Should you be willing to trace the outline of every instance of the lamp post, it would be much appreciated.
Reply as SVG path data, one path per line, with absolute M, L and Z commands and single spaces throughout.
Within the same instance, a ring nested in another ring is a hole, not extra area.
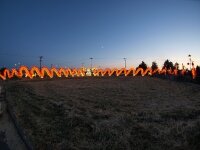
M 93 58 L 92 57 L 90 58 L 91 62 L 91 66 L 90 73 L 91 71 L 91 76 L 93 76 L 92 66 L 92 62 Z
M 189 63 L 186 63 L 190 66 L 190 70 L 191 70 L 192 60 L 191 59 L 191 55 L 189 53 L 188 57 L 189 59 Z
M 16 63 L 14 64 L 15 68 L 19 68 L 21 64 L 19 61 L 18 63 Z
M 92 68 L 92 62 L 93 58 L 92 57 L 88 59 L 92 60 L 91 61 L 91 70 Z
M 43 56 L 41 56 L 39 57 L 40 65 L 40 70 L 41 72 L 41 67 Z
M 126 69 L 126 62 L 127 58 L 122 58 L 124 59 L 125 67 Z

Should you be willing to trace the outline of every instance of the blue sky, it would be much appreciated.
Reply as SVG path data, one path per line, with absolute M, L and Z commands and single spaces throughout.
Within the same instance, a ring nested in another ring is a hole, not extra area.
M 188 54 L 191 54 L 195 64 L 200 64 L 200 0 L 105 0 L 29 0 L 19 1 L 1 0 L 0 5 L 0 66 L 13 67 L 18 63 L 29 66 L 39 65 L 39 56 L 44 56 L 43 65 L 50 67 L 51 63 L 55 66 L 80 67 L 84 62 L 84 66 L 89 67 L 90 63 L 89 57 L 93 57 L 93 64 L 97 67 L 117 67 L 119 68 L 124 66 L 124 62 L 123 58 L 126 57 L 128 67 L 136 66 L 144 60 L 150 66 L 152 61 L 156 61 L 160 67 L 166 59 L 176 62 L 186 64 L 188 61 Z

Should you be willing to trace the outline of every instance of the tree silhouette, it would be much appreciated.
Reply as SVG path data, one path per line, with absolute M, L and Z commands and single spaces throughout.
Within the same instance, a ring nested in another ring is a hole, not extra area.
M 143 68 L 141 69 L 146 70 L 147 68 L 147 66 L 145 62 L 143 60 L 142 63 L 136 68 Z
M 174 65 L 174 68 L 178 70 L 179 70 L 179 63 L 176 62 Z
M 154 61 L 153 60 L 152 65 L 151 67 L 153 71 L 157 69 L 158 67 L 157 63 Z
M 0 73 L 2 74 L 6 68 L 4 67 L 0 69 Z
M 197 72 L 196 76 L 197 74 L 196 79 L 197 83 L 199 83 L 200 85 L 200 66 L 197 66 L 196 69 L 196 74 Z
M 197 76 L 200 76 L 200 66 L 197 66 L 196 69 Z
M 172 69 L 173 71 L 174 67 L 174 66 L 172 62 L 167 59 L 164 63 L 163 68 L 164 70 L 166 67 L 167 70 Z

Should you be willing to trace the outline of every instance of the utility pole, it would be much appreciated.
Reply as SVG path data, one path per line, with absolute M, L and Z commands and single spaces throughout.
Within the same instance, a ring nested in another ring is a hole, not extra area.
M 125 69 L 126 67 L 126 62 L 127 58 L 123 58 L 125 63 Z
M 91 70 L 92 68 L 92 62 L 93 58 L 92 57 L 88 59 L 92 60 L 91 61 Z
M 41 72 L 41 67 L 43 56 L 41 56 L 39 57 L 40 65 L 40 70 Z

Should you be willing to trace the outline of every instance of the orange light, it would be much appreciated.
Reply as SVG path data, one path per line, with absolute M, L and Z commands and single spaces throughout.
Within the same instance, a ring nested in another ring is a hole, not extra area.
M 54 76 L 59 77 L 63 77 L 61 76 L 68 77 L 82 77 L 87 76 L 86 72 L 85 70 L 80 68 L 80 69 L 61 68 L 57 69 L 53 67 L 53 68 L 42 67 L 41 70 L 37 67 L 35 66 L 30 69 L 29 70 L 27 66 L 21 66 L 18 70 L 14 68 L 10 70 L 6 68 L 2 74 L 0 72 L 0 78 L 4 80 L 13 78 L 14 77 L 22 78 L 23 76 L 28 77 L 31 79 L 37 76 L 41 77 L 39 78 L 44 78 L 45 75 L 49 77 L 49 78 L 53 78 Z M 101 68 L 97 69 L 96 68 L 92 70 L 92 74 L 95 76 L 106 76 L 106 75 L 110 76 L 114 75 L 119 76 L 121 75 L 126 76 L 130 75 L 135 76 L 141 74 L 141 76 L 159 74 L 164 74 L 166 75 L 167 73 L 171 75 L 178 75 L 178 70 L 174 69 L 176 70 L 169 69 L 168 71 L 166 68 L 153 70 L 150 68 L 148 68 L 145 70 L 141 68 L 136 68 L 138 69 L 132 68 L 128 69 L 124 68 L 119 69 L 115 68 L 111 69 L 110 68 L 102 69 Z M 196 76 L 196 70 L 194 67 L 192 70 L 192 74 L 193 80 Z M 182 69 L 181 72 L 182 75 L 184 75 L 186 71 L 187 70 Z

